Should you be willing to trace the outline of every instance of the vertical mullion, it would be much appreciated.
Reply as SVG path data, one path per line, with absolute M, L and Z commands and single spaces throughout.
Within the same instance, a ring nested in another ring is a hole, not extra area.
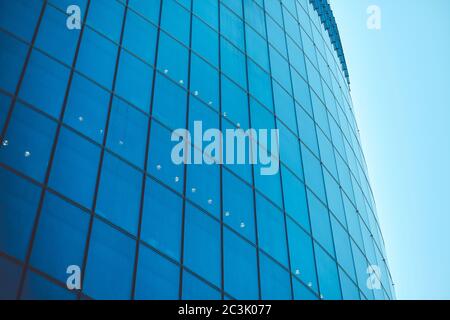
M 282 203 L 283 215 L 285 231 L 285 236 L 288 262 L 289 278 L 290 284 L 291 300 L 294 296 L 293 286 L 291 265 L 290 258 L 289 244 L 287 230 L 287 220 L 285 208 L 284 195 L 282 174 L 282 170 L 281 165 L 279 170 L 280 178 L 280 184 Z M 277 117 L 275 113 L 275 102 L 273 88 L 272 64 L 270 57 L 270 46 L 268 37 L 267 26 L 267 16 L 265 8 L 265 2 L 267 0 L 263 0 L 264 25 L 265 27 L 265 35 L 267 43 L 267 52 L 269 60 L 270 87 L 272 94 L 272 100 L 274 115 L 275 129 L 278 129 L 277 121 Z M 278 151 L 279 157 L 280 165 L 282 160 L 280 159 L 281 153 Z M 278 144 L 278 148 L 280 151 L 280 141 Z M 268 0 L 271 1 L 275 0 Z
M 0 134 L 0 141 L 3 141 L 4 138 L 9 125 L 19 92 L 26 72 L 28 65 L 37 37 L 40 27 L 47 5 L 47 0 L 44 0 L 41 9 L 35 29 L 30 43 L 28 49 L 27 54 L 25 58 L 24 64 L 21 71 L 18 82 L 16 86 L 14 94 L 11 101 L 5 122 Z
M 95 213 L 96 205 L 97 204 L 100 181 L 105 152 L 105 148 L 108 136 L 110 117 L 111 119 L 112 103 L 113 103 L 118 71 L 122 49 L 122 44 L 123 40 L 128 8 L 128 4 L 129 0 L 126 0 L 126 3 L 122 4 L 124 7 L 124 12 L 119 43 L 118 48 L 112 86 L 112 89 L 109 100 L 107 117 L 102 144 L 100 159 L 98 167 L 93 202 L 91 210 L 91 214 L 87 236 L 86 241 L 83 262 L 81 270 L 81 281 L 82 287 L 78 294 L 78 297 L 80 300 L 83 289 L 88 256 L 92 232 Z
M 185 223 L 185 219 L 186 203 L 187 199 L 186 195 L 187 183 L 187 164 L 184 164 L 183 181 L 183 194 L 182 217 L 181 237 L 180 260 L 179 288 L 179 299 L 182 300 L 182 286 L 184 265 L 184 247 Z M 187 88 L 186 121 L 186 131 L 189 127 L 189 108 L 191 96 L 190 92 L 191 80 L 191 74 L 192 46 L 192 38 L 193 4 L 193 0 L 191 0 L 190 11 L 189 13 L 190 17 L 189 35 L 188 70 Z M 191 145 L 188 146 L 191 148 Z
M 43 204 L 48 185 L 57 145 L 67 104 L 70 89 L 74 74 L 75 66 L 77 61 L 80 48 L 85 28 L 85 24 L 83 22 L 80 32 L 74 57 L 72 62 L 72 66 L 69 77 L 62 106 L 52 147 L 49 162 L 46 171 L 44 183 L 40 197 L 38 206 L 34 222 L 25 260 L 20 280 L 17 298 L 20 299 L 23 289 L 29 265 L 29 262 L 34 244 L 40 218 L 42 212 Z M 43 10 L 42 8 L 40 19 L 33 38 L 33 47 L 36 35 L 37 36 L 39 26 L 42 20 L 47 1 L 45 0 Z M 90 0 L 88 0 L 84 17 L 84 21 L 86 18 L 89 10 Z M 30 55 L 31 53 L 31 47 L 30 49 Z
M 219 164 L 220 176 L 220 225 L 221 231 L 220 233 L 221 241 L 221 297 L 224 301 L 225 282 L 224 267 L 224 231 L 223 208 L 224 204 L 223 195 L 223 142 L 223 133 L 220 143 L 221 151 L 220 149 L 221 163 Z M 222 120 L 222 82 L 221 59 L 221 20 L 221 2 L 217 0 L 218 10 L 217 9 L 218 17 L 218 55 L 219 81 L 218 85 L 219 99 L 219 129 L 222 133 Z
M 254 216 L 255 234 L 256 253 L 257 263 L 257 267 L 258 289 L 258 300 L 262 300 L 261 283 L 260 260 L 259 240 L 258 233 L 257 213 L 256 202 L 256 196 L 255 173 L 255 169 L 254 164 L 251 164 L 252 172 L 252 183 L 253 205 Z M 244 1 L 242 1 L 242 11 L 243 17 L 242 17 L 244 40 L 245 63 L 246 65 L 246 84 L 248 111 L 249 127 L 252 128 L 251 113 L 251 99 L 249 91 L 249 73 L 248 66 L 247 45 L 246 32 L 245 13 L 245 8 Z M 256 150 L 251 151 L 256 153 Z
M 325 202 L 329 220 L 329 225 L 331 233 L 331 236 L 333 244 L 333 248 L 334 258 L 338 275 L 339 288 L 342 299 L 342 288 L 340 279 L 338 266 L 336 254 L 333 230 L 331 223 L 331 219 L 330 212 L 327 195 L 325 193 L 325 198 L 326 202 Z M 314 244 L 314 237 L 312 237 L 313 241 L 313 247 L 314 259 L 316 266 L 316 272 L 317 284 L 319 296 L 322 300 L 322 296 L 320 288 L 320 284 L 317 265 L 316 252 Z M 326 189 L 325 185 L 324 170 L 321 159 L 322 159 L 320 150 L 320 146 L 318 149 L 319 156 L 319 160 L 321 163 L 322 182 L 325 189 Z M 312 112 L 312 116 L 314 123 L 314 128 L 317 142 L 318 144 L 318 139 L 316 122 L 314 112 Z M 307 70 L 306 75 L 309 90 L 311 91 L 308 72 Z M 321 54 L 317 52 L 316 46 L 313 47 L 316 53 L 316 61 L 318 61 L 317 54 Z M 310 102 L 312 106 L 313 104 L 312 97 L 310 93 Z M 306 54 L 304 54 L 304 61 L 306 67 L 306 58 L 307 60 Z M 309 204 L 308 193 L 307 196 L 308 210 L 309 212 Z M 328 111 L 327 114 L 327 119 L 329 122 L 328 115 Z M 311 24 L 311 19 L 309 19 L 309 23 Z M 321 85 L 322 91 L 323 95 L 323 88 Z M 314 64 L 312 68 L 315 68 Z M 305 181 L 305 187 L 306 185 L 306 179 Z M 311 234 L 312 236 L 312 230 Z
M 297 119 L 296 101 L 294 97 L 294 91 L 293 93 L 294 88 L 292 78 L 292 72 L 291 68 L 292 68 L 290 61 L 289 54 L 289 48 L 287 44 L 287 38 L 288 36 L 286 31 L 283 6 L 281 3 L 281 10 L 283 22 L 283 28 L 285 35 L 285 43 L 289 68 L 290 81 L 292 96 L 294 105 L 294 112 L 296 119 L 297 136 L 300 137 L 300 128 Z M 301 150 L 302 148 L 300 140 L 298 140 L 299 146 L 300 158 L 303 175 L 303 179 L 305 182 L 305 175 L 304 171 L 303 158 L 301 155 Z M 311 221 L 309 211 L 309 204 L 307 196 L 306 182 L 304 186 L 305 191 L 305 195 L 307 206 L 307 211 L 309 224 L 311 225 Z M 314 256 L 314 266 L 317 271 L 314 244 L 312 240 L 312 244 Z M 316 277 L 317 285 L 319 286 L 318 276 L 316 271 Z M 295 294 L 293 288 L 293 299 L 295 299 Z M 286 233 L 288 232 L 286 225 Z M 308 289 L 312 291 L 310 287 Z M 292 285 L 294 288 L 293 284 Z
M 154 103 L 153 102 L 155 90 L 155 86 L 157 71 L 158 56 L 160 33 L 161 33 L 160 24 L 161 26 L 162 9 L 163 1 L 161 0 L 159 2 L 160 4 L 158 20 L 157 33 L 155 51 L 154 65 L 152 86 L 151 90 L 150 107 L 150 111 L 148 121 L 145 156 L 143 176 L 142 184 L 141 197 L 139 217 L 137 239 L 136 244 L 135 261 L 133 274 L 132 287 L 131 297 L 134 301 L 135 297 L 136 281 L 137 277 L 138 261 L 140 244 L 142 227 L 142 223 L 144 206 L 148 164 L 148 157 L 150 146 L 150 140 L 152 120 L 152 115 Z

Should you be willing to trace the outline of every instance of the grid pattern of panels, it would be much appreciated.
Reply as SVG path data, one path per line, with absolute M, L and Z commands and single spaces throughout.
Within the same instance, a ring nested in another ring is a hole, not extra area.
M 317 12 L 307 0 L 19 0 L 0 0 L 0 212 L 0 298 L 126 299 L 391 299 L 394 295 L 383 244 L 345 76 L 333 46 Z M 280 171 L 274 176 L 261 176 L 258 165 L 174 165 L 170 158 L 172 130 L 191 127 L 201 119 L 204 128 L 277 128 L 280 133 Z M 82 291 L 66 290 L 67 266 L 75 265 L 81 268 Z M 68 30 L 66 8 L 74 3 L 79 6 L 84 20 L 80 29 Z M 371 290 L 366 286 L 368 265 L 380 267 L 381 290 Z

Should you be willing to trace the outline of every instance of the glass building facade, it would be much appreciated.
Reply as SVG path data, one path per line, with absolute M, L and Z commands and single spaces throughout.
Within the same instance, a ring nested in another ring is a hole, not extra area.
M 391 299 L 395 298 L 350 96 L 348 74 L 333 14 L 326 0 L 0 0 L 0 299 Z M 280 170 L 273 176 L 260 175 L 260 165 L 175 165 L 171 159 L 173 129 L 193 127 L 194 121 L 202 121 L 204 128 L 279 129 Z M 79 274 L 81 289 L 68 290 L 68 279 Z M 77 14 L 82 18 L 77 28 Z

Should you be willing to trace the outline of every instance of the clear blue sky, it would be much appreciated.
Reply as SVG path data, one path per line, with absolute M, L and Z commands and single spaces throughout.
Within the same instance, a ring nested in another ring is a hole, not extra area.
M 349 68 L 353 100 L 375 197 L 391 270 L 398 299 L 450 299 L 450 34 L 450 0 L 330 0 L 338 23 Z M 369 5 L 379 5 L 382 15 L 382 27 L 380 31 L 369 30 L 366 25 L 368 16 L 366 12 Z

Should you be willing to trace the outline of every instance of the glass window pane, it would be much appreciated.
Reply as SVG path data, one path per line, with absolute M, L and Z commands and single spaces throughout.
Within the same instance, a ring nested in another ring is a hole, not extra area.
M 37 208 L 40 196 L 40 192 L 39 188 L 0 167 L 0 212 L 2 213 L 0 216 L 0 251 L 21 260 L 25 259 Z
M 122 97 L 143 111 L 148 113 L 150 109 L 150 103 L 153 75 L 153 68 L 147 65 L 139 59 L 124 50 L 122 50 L 118 69 L 117 80 L 115 89 L 118 95 Z
M 97 219 L 94 220 L 86 269 L 85 279 L 83 285 L 83 291 L 89 296 L 95 299 L 130 299 L 131 293 L 134 263 L 134 259 L 136 246 L 134 241 L 123 233 Z
M 245 57 L 243 53 L 230 43 L 222 38 L 221 41 L 221 68 L 223 72 L 242 87 L 245 88 L 247 87 L 246 79 L 247 81 L 246 70 Z
M 164 258 L 152 250 L 142 245 L 141 244 L 139 251 L 139 256 L 136 280 L 135 299 L 141 300 L 178 300 L 180 271 L 178 266 Z
M 275 207 L 263 197 L 257 194 L 256 201 L 257 212 L 258 234 L 259 244 L 260 248 L 284 265 L 288 265 L 287 260 L 287 254 L 286 233 L 283 213 Z
M 147 129 L 148 123 L 148 117 L 120 99 L 116 98 L 113 102 L 108 132 L 107 147 L 135 165 L 143 168 L 146 148 Z
M 215 285 L 220 287 L 221 279 L 221 257 L 220 224 L 188 203 L 186 206 L 185 219 L 184 262 L 187 267 Z
M 128 10 L 127 15 L 126 26 L 124 31 L 123 46 L 135 54 L 146 62 L 152 65 L 154 64 L 157 31 L 156 27 L 137 14 L 130 10 Z M 150 1 L 137 1 L 143 3 L 153 3 L 148 7 L 158 6 L 158 1 L 152 0 Z M 149 12 L 150 11 L 155 9 L 148 8 Z M 137 3 L 135 0 L 132 3 Z M 129 4 L 131 7 L 131 2 Z
M 22 294 L 21 299 L 30 300 L 76 300 L 76 294 L 70 291 L 63 287 L 59 286 L 52 282 L 46 279 L 34 272 L 30 271 L 27 274 Z
M 118 50 L 115 44 L 89 28 L 86 28 L 83 35 L 83 39 L 78 56 L 76 68 L 84 74 L 108 89 L 111 89 L 112 85 L 116 62 L 116 58 Z
M 39 181 L 44 181 L 55 133 L 57 124 L 41 114 L 34 111 L 18 103 L 14 109 L 2 146 L 0 148 L 0 161 L 7 164 L 29 176 Z
M 198 54 L 204 58 L 210 63 L 217 67 L 218 67 L 218 51 L 219 45 L 218 40 L 218 36 L 217 32 L 199 19 L 193 16 L 192 27 L 192 49 Z M 207 0 L 202 0 L 199 2 L 207 2 Z
M 69 276 L 66 272 L 68 267 L 72 265 L 82 266 L 83 262 L 86 238 L 88 231 L 90 216 L 76 207 L 64 201 L 60 198 L 47 192 L 39 221 L 38 229 L 35 237 L 31 259 L 30 261 L 31 265 L 65 283 Z
M 172 130 L 186 127 L 186 114 L 187 94 L 185 90 L 162 75 L 158 75 L 156 79 L 155 88 L 155 94 L 153 104 L 153 116 L 165 124 L 170 124 Z
M 23 0 L 19 0 L 17 1 L 2 1 L 0 4 L 0 27 L 15 34 L 16 34 L 24 39 L 30 43 L 42 8 L 42 0 L 35 1 Z
M 249 240 L 255 242 L 254 206 L 253 208 L 253 190 L 247 185 L 235 176 L 226 170 L 223 170 L 223 198 L 224 222 L 237 232 Z
M 315 243 L 315 252 L 317 264 L 317 271 L 319 280 L 320 292 L 322 298 L 328 300 L 341 300 L 341 295 L 340 284 L 338 274 L 336 262 L 321 248 Z
M 100 149 L 78 135 L 67 129 L 62 128 L 60 135 L 51 173 L 49 184 L 54 189 L 75 201 L 88 208 L 92 207 L 92 203 L 97 175 L 100 156 Z
M 283 187 L 284 203 L 286 212 L 298 223 L 306 230 L 309 231 L 310 229 L 309 217 L 307 203 L 305 186 L 290 170 L 282 169 L 283 181 Z
M 36 46 L 68 65 L 72 64 L 78 40 L 81 31 L 77 29 L 70 30 L 72 29 L 67 28 L 66 23 L 61 23 L 67 19 L 67 15 L 51 6 L 47 6 L 41 23 L 36 41 Z
M 168 32 L 173 36 L 186 45 L 190 44 L 189 43 L 189 35 L 190 15 L 187 10 L 177 3 L 177 1 L 171 0 L 164 0 L 163 3 L 161 22 L 161 26 L 164 30 Z
M 193 0 L 193 12 L 198 16 L 208 23 L 213 28 L 217 29 L 218 23 L 218 1 L 216 0 Z
M 42 110 L 48 114 L 56 118 L 59 118 L 65 94 L 69 76 L 69 69 L 59 63 L 36 50 L 34 50 L 30 58 L 22 84 L 20 89 L 19 96 L 31 104 Z
M 180 257 L 181 235 L 182 199 L 173 192 L 151 179 L 147 178 L 144 203 L 144 209 L 142 221 L 142 228 L 141 239 L 163 253 L 178 261 Z
M 64 117 L 64 122 L 70 126 L 98 143 L 102 143 L 104 136 L 105 126 L 109 103 L 110 97 L 110 93 L 86 78 L 78 74 L 74 74 L 69 94 L 68 101 Z
M 313 192 L 324 202 L 326 201 L 324 184 L 321 164 L 319 160 L 302 144 L 302 156 L 304 168 L 305 181 L 308 187 L 310 187 Z
M 246 130 L 249 126 L 248 103 L 248 97 L 245 91 L 236 85 L 226 77 L 222 76 L 222 80 L 221 84 L 222 88 L 222 112 L 226 113 L 226 117 L 233 122 L 237 126 L 239 123 L 239 127 Z
M 182 300 L 220 300 L 221 296 L 220 292 L 215 289 L 187 271 L 184 271 L 183 274 Z
M 129 0 L 128 6 L 133 9 L 140 13 L 142 15 L 147 19 L 156 24 L 158 23 L 159 18 L 160 4 L 161 0 L 152 0 L 148 1 L 136 0 Z
M 117 158 L 106 152 L 103 164 L 96 211 L 99 215 L 103 217 L 134 235 L 137 233 L 141 193 L 142 173 L 134 169 Z
M 159 41 L 158 50 L 158 69 L 168 76 L 170 78 L 176 82 L 180 84 L 180 86 L 186 87 L 188 83 L 188 51 L 186 47 L 185 47 L 174 39 L 164 33 L 161 32 Z M 158 90 L 155 91 L 157 94 Z
M 172 132 L 155 121 L 152 121 L 151 129 L 148 164 L 148 172 L 155 177 L 167 185 L 180 193 L 183 193 L 184 173 L 184 164 L 178 165 L 174 164 L 171 158 L 172 149 L 175 144 L 171 140 L 171 136 Z
M 303 284 L 301 282 L 294 278 L 293 281 L 294 299 L 297 300 L 309 300 L 307 301 L 314 300 L 318 300 L 317 296 L 308 288 Z
M 256 254 L 256 248 L 243 240 L 232 232 L 224 228 L 224 275 L 225 291 L 237 299 L 252 300 L 258 299 L 258 274 Z
M 244 28 L 243 21 L 232 11 L 229 8 L 222 4 L 225 1 L 221 1 L 220 14 L 221 34 L 228 40 L 234 44 L 234 45 L 243 50 L 244 46 Z M 240 3 L 236 2 L 236 6 L 240 7 Z M 229 0 L 225 2 L 230 2 Z M 234 2 L 234 0 L 231 1 Z
M 264 254 L 260 254 L 260 261 L 261 283 L 261 292 L 263 300 L 287 300 L 292 299 L 291 293 L 290 276 L 288 272 L 279 265 L 269 258 Z
M 87 24 L 93 27 L 93 28 L 117 43 L 119 42 L 121 31 L 122 22 L 124 14 L 124 6 L 121 2 L 117 1 L 101 0 L 96 0 L 90 5 L 89 12 L 87 19 Z
M 331 228 L 329 214 L 327 209 L 324 204 L 317 199 L 312 193 L 308 191 L 308 199 L 312 230 L 312 234 L 315 240 L 317 240 L 321 245 L 325 247 L 328 252 L 333 255 L 334 251 L 333 241 Z
M 8 91 L 12 93 L 15 91 L 25 59 L 27 51 L 27 46 L 11 36 L 3 32 L 0 32 L 0 68 L 2 71 L 0 74 L 0 88 Z M 3 14 L 7 12 L 0 9 L 1 21 L 3 21 Z M 10 2 L 2 2 L 0 5 L 1 6 Z
M 301 280 L 312 290 L 316 291 L 318 290 L 317 281 L 316 270 L 312 239 L 309 235 L 290 219 L 287 220 L 289 244 L 290 260 L 292 273 Z
M 12 300 L 16 299 L 17 292 L 21 275 L 21 267 L 15 263 L 3 257 L 0 257 L 0 283 L 3 283 L 0 287 L 0 300 Z
M 191 61 L 191 80 L 190 88 L 192 92 L 209 105 L 214 106 L 219 106 L 219 93 L 218 82 L 219 84 L 218 73 L 216 69 L 215 69 L 202 59 L 194 54 Z

